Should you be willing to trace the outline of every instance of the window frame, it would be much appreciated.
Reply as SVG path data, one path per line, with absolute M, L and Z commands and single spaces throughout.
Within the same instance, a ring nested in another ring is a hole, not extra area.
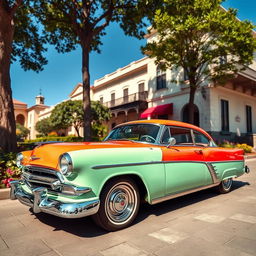
M 192 139 L 192 143 L 190 144 L 181 144 L 173 145 L 175 148 L 175 146 L 184 147 L 204 147 L 202 148 L 209 147 L 217 147 L 217 146 L 213 140 L 205 135 L 199 131 L 196 130 L 192 128 L 190 128 L 179 126 L 173 126 L 165 125 L 163 129 L 162 128 L 162 133 L 159 139 L 159 141 L 160 145 L 164 145 L 165 146 L 169 144 L 167 143 L 163 143 L 162 138 L 163 140 L 163 136 L 167 128 L 168 130 L 169 128 L 169 134 L 171 138 L 171 133 L 170 128 L 180 128 L 190 130 L 191 137 Z M 201 144 L 196 143 L 195 140 L 194 132 L 196 132 L 207 138 L 209 142 L 207 146 L 205 146 Z
M 221 131 L 224 132 L 230 132 L 230 128 L 229 107 L 229 101 L 225 99 L 220 99 L 221 115 Z M 226 107 L 225 105 L 226 103 Z
M 162 70 L 160 66 L 162 65 L 160 64 L 159 64 L 156 69 L 156 90 L 166 89 L 167 87 L 166 74 L 166 70 Z
M 253 129 L 252 122 L 252 107 L 249 105 L 244 106 L 247 108 L 245 108 L 246 114 L 246 129 L 247 133 L 252 133 Z M 251 111 L 248 111 L 249 110 Z

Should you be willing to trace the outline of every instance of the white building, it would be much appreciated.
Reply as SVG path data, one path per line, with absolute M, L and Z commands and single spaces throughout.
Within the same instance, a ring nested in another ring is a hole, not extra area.
M 108 122 L 109 130 L 116 125 L 127 121 L 146 118 L 153 118 L 170 119 L 184 121 L 188 121 L 188 109 L 187 105 L 189 98 L 189 85 L 183 82 L 173 83 L 174 78 L 179 81 L 184 81 L 184 75 L 182 71 L 174 71 L 169 69 L 164 72 L 157 67 L 153 59 L 145 57 L 100 78 L 95 81 L 91 89 L 91 99 L 95 101 L 99 101 L 110 109 L 112 113 L 112 119 Z M 238 73 L 236 77 L 223 86 L 214 87 L 210 84 L 206 84 L 197 90 L 195 98 L 196 111 L 195 114 L 195 123 L 210 133 L 217 141 L 221 141 L 225 139 L 229 141 L 244 142 L 256 146 L 256 61 L 244 71 Z M 77 84 L 69 96 L 71 100 L 82 99 L 82 84 Z M 38 115 L 38 120 L 49 116 L 53 107 L 42 109 Z M 153 33 L 147 36 L 148 41 L 153 40 L 157 33 Z M 69 128 L 66 134 L 75 134 L 74 128 Z

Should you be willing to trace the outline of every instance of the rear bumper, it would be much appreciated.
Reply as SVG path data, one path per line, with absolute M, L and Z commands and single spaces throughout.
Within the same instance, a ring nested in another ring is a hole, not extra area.
M 51 199 L 47 196 L 47 188 L 39 187 L 32 190 L 32 195 L 23 190 L 22 186 L 24 181 L 10 181 L 11 187 L 10 198 L 13 200 L 17 199 L 23 204 L 32 207 L 34 213 L 44 212 L 53 215 L 65 218 L 79 218 L 95 214 L 98 211 L 100 202 L 99 200 L 95 200 L 87 201 L 82 202 L 80 201 L 76 203 L 72 202 L 68 203 L 55 200 Z

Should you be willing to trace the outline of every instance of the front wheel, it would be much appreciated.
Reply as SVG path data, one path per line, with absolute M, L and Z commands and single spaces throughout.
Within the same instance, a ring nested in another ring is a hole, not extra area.
M 218 192 L 224 194 L 230 192 L 233 182 L 232 178 L 227 179 L 222 181 L 221 182 L 217 188 L 218 188 Z
M 117 178 L 107 183 L 103 189 L 100 198 L 100 207 L 98 213 L 92 216 L 95 222 L 104 229 L 108 231 L 114 231 L 125 228 L 131 224 L 135 218 L 138 212 L 140 203 L 140 196 L 138 188 L 136 184 L 132 179 L 126 178 Z

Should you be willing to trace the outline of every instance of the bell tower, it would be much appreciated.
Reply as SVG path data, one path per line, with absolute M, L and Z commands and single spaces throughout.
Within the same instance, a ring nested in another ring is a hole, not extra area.
M 39 91 L 39 95 L 37 96 L 36 97 L 36 105 L 44 105 L 44 99 L 45 99 L 43 95 L 42 94 L 41 88 Z

